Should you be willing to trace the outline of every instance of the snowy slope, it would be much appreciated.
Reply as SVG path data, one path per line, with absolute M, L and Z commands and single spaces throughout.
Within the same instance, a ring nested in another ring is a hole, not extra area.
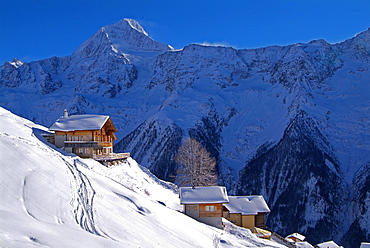
M 116 167 L 107 168 L 92 160 L 88 160 L 65 154 L 45 143 L 40 135 L 46 128 L 19 117 L 0 107 L 0 192 L 1 196 L 0 209 L 0 246 L 5 247 L 164 247 L 283 247 L 276 243 L 257 238 L 248 231 L 230 225 L 223 231 L 197 222 L 176 211 L 179 207 L 179 199 L 174 185 L 159 180 L 143 169 L 132 159 Z

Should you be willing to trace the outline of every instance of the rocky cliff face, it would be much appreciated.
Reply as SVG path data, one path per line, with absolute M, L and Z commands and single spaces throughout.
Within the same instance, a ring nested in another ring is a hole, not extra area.
M 354 229 L 360 237 L 368 237 L 370 227 L 368 206 L 369 192 L 367 180 L 370 157 L 370 136 L 369 127 L 370 105 L 369 99 L 370 85 L 370 29 L 349 40 L 336 44 L 329 44 L 323 40 L 313 41 L 307 44 L 295 44 L 282 47 L 278 46 L 247 50 L 191 44 L 180 50 L 174 50 L 169 46 L 151 39 L 136 21 L 125 19 L 115 24 L 104 27 L 82 45 L 71 56 L 60 58 L 55 57 L 29 63 L 13 60 L 0 67 L 0 104 L 17 114 L 47 126 L 51 125 L 67 108 L 71 114 L 100 113 L 110 115 L 119 131 L 115 151 L 129 151 L 134 158 L 162 179 L 173 180 L 177 166 L 172 159 L 184 139 L 190 136 L 196 138 L 217 158 L 220 183 L 227 186 L 229 192 L 237 194 L 263 194 L 272 210 L 268 220 L 268 226 L 284 235 L 293 232 L 302 232 L 313 242 L 330 239 L 354 244 Z
M 351 220 L 353 221 L 350 225 L 346 233 L 341 240 L 342 244 L 346 247 L 350 247 L 359 246 L 359 240 L 370 240 L 370 228 L 369 230 L 370 222 L 369 216 L 370 212 L 370 164 L 366 164 L 358 170 L 353 180 L 353 187 L 352 191 L 353 193 L 353 197 L 349 209 L 347 209 L 351 215 Z
M 275 145 L 271 146 L 267 144 L 260 149 L 241 171 L 237 190 L 238 194 L 263 194 L 268 200 L 271 211 L 268 218 L 267 225 L 274 228 L 279 233 L 292 233 L 296 230 L 307 235 L 308 241 L 314 244 L 332 239 L 342 229 L 346 213 L 346 206 L 349 201 L 349 191 L 343 183 L 343 178 L 338 162 L 333 155 L 329 144 L 312 119 L 304 112 L 299 112 L 290 122 L 281 140 Z M 294 218 L 294 221 L 286 222 L 286 220 Z
M 183 132 L 181 128 L 171 121 L 164 122 L 163 120 L 155 118 L 150 118 L 128 135 L 122 139 L 116 144 L 114 149 L 117 151 L 128 151 L 141 161 L 141 163 L 149 165 L 148 168 L 153 171 L 161 178 L 166 178 L 169 180 L 174 178 L 176 169 L 176 165 L 173 160 L 173 156 L 178 150 L 182 142 Z

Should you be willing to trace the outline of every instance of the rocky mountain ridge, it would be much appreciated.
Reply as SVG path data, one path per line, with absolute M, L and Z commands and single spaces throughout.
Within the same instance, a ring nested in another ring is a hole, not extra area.
M 284 234 L 298 230 L 307 234 L 313 244 L 333 238 L 354 244 L 359 236 L 370 238 L 367 205 L 370 192 L 365 178 L 369 178 L 370 144 L 369 120 L 370 112 L 369 94 L 370 90 L 370 30 L 365 31 L 350 39 L 337 44 L 330 44 L 322 40 L 313 41 L 309 43 L 240 50 L 228 47 L 219 47 L 191 44 L 180 50 L 174 50 L 169 46 L 151 39 L 136 21 L 125 19 L 116 24 L 104 27 L 76 50 L 71 56 L 24 63 L 15 59 L 0 66 L 0 104 L 17 114 L 49 127 L 67 108 L 71 114 L 102 113 L 110 115 L 119 131 L 115 151 L 129 151 L 136 160 L 162 179 L 173 180 L 176 169 L 173 157 L 185 137 L 195 137 L 217 158 L 220 182 L 228 187 L 229 191 L 241 194 L 255 193 L 264 195 L 272 210 L 268 221 L 270 227 Z M 288 225 L 286 218 L 302 220 Z M 342 209 L 351 209 L 351 215 Z M 328 226 L 331 231 L 323 232 Z M 354 228 L 358 231 L 350 235 Z

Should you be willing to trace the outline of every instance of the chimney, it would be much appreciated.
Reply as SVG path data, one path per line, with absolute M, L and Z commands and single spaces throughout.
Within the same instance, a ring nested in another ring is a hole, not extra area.
M 68 118 L 68 110 L 66 108 L 64 111 L 64 118 Z

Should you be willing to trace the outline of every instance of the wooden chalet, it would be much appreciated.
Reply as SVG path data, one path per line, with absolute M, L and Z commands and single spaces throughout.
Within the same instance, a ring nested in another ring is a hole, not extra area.
M 227 210 L 225 212 L 225 216 L 228 220 L 236 225 L 246 228 L 252 228 L 256 227 L 258 228 L 265 229 L 266 227 L 265 222 L 265 218 L 266 214 L 270 212 L 270 210 L 264 199 L 262 195 L 254 195 L 250 196 L 229 196 L 229 203 L 224 205 Z
M 229 202 L 226 189 L 225 187 L 217 186 L 211 186 L 207 187 L 180 187 L 180 204 L 184 205 L 184 210 L 185 214 L 199 221 L 219 228 L 223 228 L 222 218 L 224 209 L 223 204 L 227 203 Z
M 54 131 L 54 138 L 52 140 L 56 147 L 61 148 L 68 152 L 73 153 L 83 158 L 92 158 L 105 161 L 117 159 L 130 156 L 127 154 L 113 154 L 113 148 L 114 140 L 116 140 L 115 132 L 117 131 L 109 116 L 101 115 L 73 115 L 69 116 L 67 110 L 64 111 L 64 116 L 58 119 L 49 129 L 50 131 Z

